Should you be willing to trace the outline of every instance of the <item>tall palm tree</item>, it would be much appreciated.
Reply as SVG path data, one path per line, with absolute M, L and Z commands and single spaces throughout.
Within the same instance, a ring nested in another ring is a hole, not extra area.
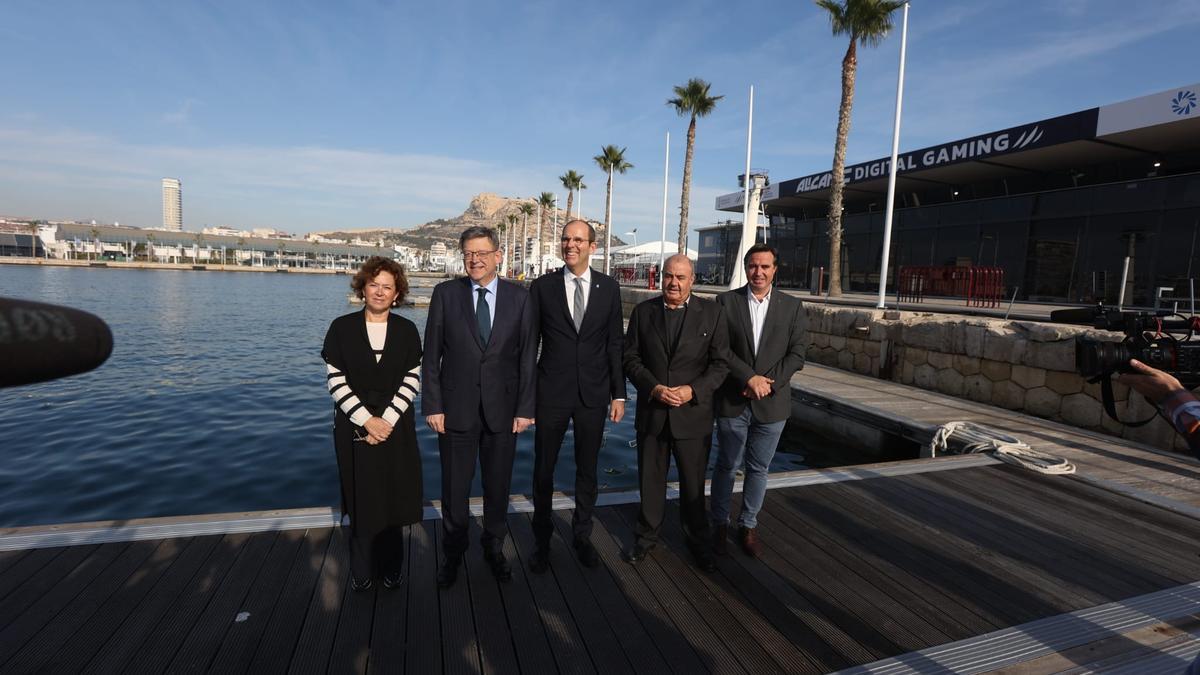
M 578 173 L 574 170 L 570 170 L 559 178 L 564 188 L 568 189 L 568 196 L 566 212 L 566 216 L 569 220 L 571 216 L 572 207 L 574 202 L 574 191 L 578 189 L 583 189 L 587 187 L 582 183 L 583 175 Z
M 90 230 L 90 234 L 92 239 L 93 251 L 92 256 L 93 260 L 98 259 L 99 245 L 99 229 L 93 226 Z
M 523 229 L 527 229 L 528 225 L 528 216 L 534 214 L 535 210 L 534 204 L 527 202 L 523 202 L 518 206 L 518 210 L 522 216 L 523 225 Z M 536 238 L 538 242 L 539 252 L 542 239 L 542 230 L 541 223 L 536 223 Z
M 832 170 L 829 207 L 830 267 L 829 296 L 841 296 L 841 281 L 842 210 L 846 145 L 849 131 L 857 65 L 857 44 L 873 47 L 881 43 L 893 27 L 891 14 L 905 4 L 902 0 L 814 0 L 817 5 L 829 14 L 832 31 L 835 36 L 850 35 L 849 45 L 842 61 L 841 80 L 842 87 Z
M 599 167 L 607 172 L 607 182 L 605 216 L 604 224 L 606 241 L 605 245 L 604 266 L 605 275 L 610 273 L 611 247 L 611 211 L 613 188 L 613 172 L 624 174 L 629 169 L 633 168 L 632 164 L 626 161 L 624 155 L 626 148 L 618 148 L 614 145 L 603 146 L 601 153 L 593 158 Z
M 538 197 L 536 201 L 541 210 L 541 217 L 539 219 L 538 226 L 540 229 L 543 225 L 541 218 L 554 222 L 555 195 L 550 192 L 542 192 Z M 553 239 L 557 233 L 552 226 L 551 234 Z
M 36 257 L 36 252 L 39 229 L 39 222 L 35 220 L 36 221 L 30 221 L 26 226 L 29 231 L 31 237 L 30 242 L 30 257 L 32 258 Z
M 507 276 L 508 264 L 508 255 L 510 251 L 508 244 L 508 228 L 504 220 L 499 220 L 496 225 L 496 230 L 500 236 L 503 247 L 503 253 L 500 270 L 500 276 Z
M 522 270 L 524 269 L 525 265 L 524 243 L 527 237 L 527 227 L 523 229 L 522 240 L 520 243 L 520 249 L 522 253 L 521 257 L 522 261 Z M 514 214 L 507 214 L 506 219 L 509 225 L 509 229 L 513 230 L 514 235 L 513 237 L 515 242 L 515 225 L 517 221 L 517 216 Z M 513 265 L 516 265 L 515 251 L 519 246 L 514 246 L 514 252 Z
M 678 253 L 686 253 L 691 175 L 695 140 L 696 120 L 711 113 L 723 95 L 710 96 L 710 83 L 698 78 L 692 78 L 684 85 L 674 87 L 675 98 L 669 99 L 666 104 L 672 105 L 680 116 L 690 117 L 688 131 L 683 175 L 678 242 Z

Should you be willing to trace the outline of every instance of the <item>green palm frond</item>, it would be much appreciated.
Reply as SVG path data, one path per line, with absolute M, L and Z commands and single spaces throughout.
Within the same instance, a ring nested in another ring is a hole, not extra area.
M 722 95 L 710 96 L 710 83 L 698 78 L 692 78 L 684 85 L 673 88 L 676 97 L 668 100 L 667 104 L 675 107 L 676 111 L 680 116 L 698 118 L 706 116 L 715 108 L 716 102 L 725 97 Z

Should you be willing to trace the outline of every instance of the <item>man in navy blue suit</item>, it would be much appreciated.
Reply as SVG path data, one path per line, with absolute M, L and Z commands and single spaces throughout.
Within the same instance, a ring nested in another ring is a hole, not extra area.
M 533 282 L 530 290 L 538 321 L 541 353 L 538 365 L 533 499 L 535 507 L 533 526 L 537 546 L 529 567 L 536 573 L 546 572 L 550 563 L 554 470 L 569 421 L 574 424 L 575 508 L 573 519 L 573 545 L 579 559 L 586 567 L 596 567 L 600 559 L 591 541 L 592 515 L 597 496 L 597 464 L 606 418 L 616 423 L 624 416 L 625 382 L 622 370 L 622 319 L 620 289 L 614 278 L 590 268 L 590 257 L 596 249 L 596 234 L 591 225 L 582 220 L 572 220 L 562 228 L 561 249 L 565 265 L 559 273 L 544 275 Z
M 424 340 L 422 411 L 429 427 L 438 433 L 442 478 L 443 549 L 445 558 L 438 575 L 438 586 L 447 588 L 455 583 L 461 559 L 468 547 L 469 492 L 478 456 L 484 495 L 484 518 L 481 542 L 486 560 L 498 580 L 511 581 L 511 568 L 503 552 L 516 436 L 533 424 L 536 348 L 535 319 L 527 289 L 499 278 L 496 273 L 501 256 L 498 236 L 493 228 L 471 227 L 462 232 L 459 243 L 468 277 L 438 283 L 432 294 Z

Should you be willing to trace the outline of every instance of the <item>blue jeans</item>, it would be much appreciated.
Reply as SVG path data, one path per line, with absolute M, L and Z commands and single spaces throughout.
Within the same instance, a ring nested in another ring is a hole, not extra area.
M 737 468 L 745 461 L 745 472 L 743 488 L 743 506 L 739 519 L 739 526 L 749 528 L 757 527 L 756 515 L 761 510 L 765 495 L 767 474 L 786 420 L 770 423 L 759 422 L 753 419 L 751 408 L 748 404 L 742 414 L 736 417 L 716 417 L 718 451 L 711 484 L 710 510 L 712 522 L 718 525 L 729 523 L 731 496 Z

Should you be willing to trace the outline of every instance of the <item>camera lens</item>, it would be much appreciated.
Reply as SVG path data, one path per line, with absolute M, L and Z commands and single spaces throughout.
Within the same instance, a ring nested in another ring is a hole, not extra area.
M 1130 349 L 1127 344 L 1101 341 L 1081 336 L 1077 341 L 1076 350 L 1076 366 L 1078 371 L 1083 377 L 1088 378 L 1110 374 L 1127 365 L 1130 359 L 1135 356 Z

